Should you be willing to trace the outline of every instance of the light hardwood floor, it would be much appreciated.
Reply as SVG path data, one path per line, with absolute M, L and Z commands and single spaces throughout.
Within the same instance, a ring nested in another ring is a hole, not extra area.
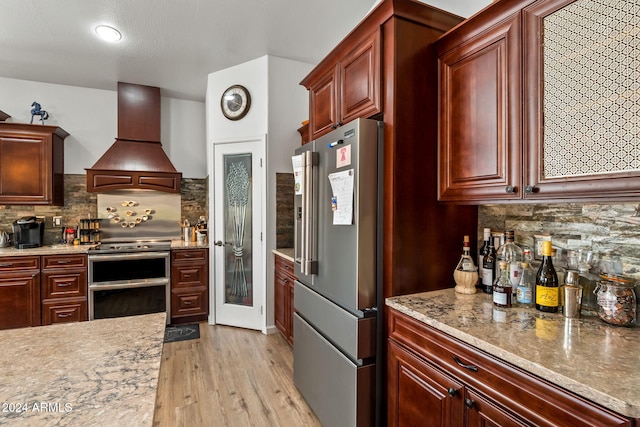
M 200 322 L 200 339 L 164 344 L 159 380 L 154 421 L 154 426 L 172 427 L 187 426 L 191 427 L 208 426 L 224 427 L 249 426 L 321 426 L 320 422 L 310 409 L 293 384 L 292 373 L 293 360 L 292 349 L 280 334 L 264 335 L 259 332 L 224 326 L 212 326 Z

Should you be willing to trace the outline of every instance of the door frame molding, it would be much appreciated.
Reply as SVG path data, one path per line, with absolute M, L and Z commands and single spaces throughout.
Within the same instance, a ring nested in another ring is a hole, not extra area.
M 214 213 L 215 207 L 215 190 L 214 186 L 215 168 L 215 146 L 231 144 L 260 142 L 262 150 L 262 164 L 260 168 L 261 183 L 260 188 L 260 201 L 262 212 L 260 223 L 263 236 L 258 255 L 262 263 L 262 269 L 260 277 L 254 277 L 254 285 L 259 285 L 262 290 L 261 332 L 267 335 L 268 331 L 266 322 L 267 316 L 267 284 L 266 243 L 267 181 L 267 158 L 267 134 L 262 134 L 252 137 L 232 138 L 216 140 L 211 140 L 207 147 L 208 171 L 208 184 L 209 212 L 208 219 L 209 229 L 208 244 L 210 249 L 209 266 L 209 304 L 210 310 L 208 320 L 209 325 L 216 325 L 216 284 L 215 280 L 216 274 L 214 237 L 212 231 L 215 231 Z

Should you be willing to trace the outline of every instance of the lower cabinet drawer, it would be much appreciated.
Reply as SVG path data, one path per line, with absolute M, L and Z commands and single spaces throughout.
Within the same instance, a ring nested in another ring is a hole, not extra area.
M 42 325 L 48 325 L 56 323 L 64 323 L 86 321 L 88 317 L 87 314 L 87 301 L 71 301 L 67 302 L 57 301 L 53 302 L 44 302 L 42 305 Z
M 194 289 L 190 290 L 172 291 L 172 302 L 171 313 L 172 317 L 191 316 L 204 314 L 208 314 L 208 297 L 206 289 Z
M 82 270 L 74 272 L 43 273 L 42 278 L 42 299 L 56 298 L 83 297 L 87 295 L 87 275 L 86 270 Z

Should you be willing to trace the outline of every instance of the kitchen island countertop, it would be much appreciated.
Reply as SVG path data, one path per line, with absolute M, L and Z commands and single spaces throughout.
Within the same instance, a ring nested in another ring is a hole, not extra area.
M 75 426 L 152 426 L 163 343 L 166 313 L 145 315 L 0 331 L 0 369 L 2 376 L 0 387 L 0 425 L 23 426 L 48 425 Z
M 451 289 L 387 298 L 386 305 L 479 349 L 574 393 L 628 417 L 640 418 L 640 394 L 637 389 L 640 378 L 640 327 L 627 328 L 608 325 L 596 317 L 583 317 L 579 319 L 565 319 L 562 314 L 543 313 L 531 308 L 514 307 L 505 309 L 494 307 L 491 295 L 480 293 L 469 295 L 457 294 Z

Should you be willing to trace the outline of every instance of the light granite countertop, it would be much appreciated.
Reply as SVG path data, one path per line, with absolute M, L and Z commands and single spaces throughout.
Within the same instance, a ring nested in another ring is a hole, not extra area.
M 26 426 L 152 426 L 166 319 L 166 313 L 145 315 L 0 331 L 0 425 Z
M 273 253 L 286 259 L 292 262 L 294 262 L 294 248 L 275 248 L 277 249 L 273 249 Z
M 4 248 L 0 248 L 0 257 L 5 256 L 25 256 L 56 255 L 83 254 L 87 254 L 94 245 L 70 245 L 58 244 L 56 245 L 49 245 L 36 248 L 18 249 L 12 246 Z M 200 244 L 196 242 L 186 242 L 183 240 L 171 240 L 171 250 L 190 249 L 200 249 L 209 247 L 208 243 Z
M 596 317 L 584 317 L 580 319 L 565 319 L 562 314 L 543 313 L 531 308 L 514 307 L 503 309 L 493 306 L 491 295 L 480 293 L 473 295 L 456 294 L 452 289 L 387 298 L 386 305 L 462 341 L 583 397 L 626 416 L 636 418 L 640 417 L 640 327 L 627 328 L 608 325 Z

